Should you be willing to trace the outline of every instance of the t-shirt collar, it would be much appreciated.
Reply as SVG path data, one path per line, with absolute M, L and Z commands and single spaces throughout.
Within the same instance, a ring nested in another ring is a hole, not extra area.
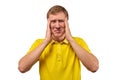
M 68 44 L 69 43 L 67 39 L 62 40 L 64 41 L 58 42 L 52 39 L 51 44 L 59 43 L 64 44 Z

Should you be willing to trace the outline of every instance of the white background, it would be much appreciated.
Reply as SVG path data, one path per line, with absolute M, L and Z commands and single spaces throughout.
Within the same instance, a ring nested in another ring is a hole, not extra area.
M 68 10 L 70 18 L 69 23 L 72 35 L 81 37 L 86 41 L 94 55 L 98 57 L 100 63 L 99 69 L 96 73 L 92 73 L 88 71 L 85 67 L 82 67 L 82 80 L 120 80 L 119 74 L 120 68 L 119 70 L 120 64 L 119 66 L 120 57 L 119 59 L 120 49 L 120 38 L 119 33 L 120 35 L 120 28 L 119 30 L 120 24 L 120 4 L 119 0 L 76 0 L 70 1 L 66 0 L 0 0 L 0 71 L 1 77 L 0 75 L 0 80 L 39 80 L 38 63 L 36 63 L 30 71 L 23 74 L 19 72 L 17 68 L 19 59 L 24 55 L 34 41 L 38 38 L 42 38 L 45 36 L 46 28 L 46 14 L 49 8 L 54 5 L 58 4 L 63 6 Z

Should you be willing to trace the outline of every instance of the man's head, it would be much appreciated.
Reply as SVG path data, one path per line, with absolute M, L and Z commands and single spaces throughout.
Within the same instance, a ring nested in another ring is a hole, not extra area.
M 68 21 L 68 14 L 67 10 L 63 7 L 58 5 L 54 5 L 56 6 L 51 7 L 48 12 L 47 14 L 47 18 L 50 22 L 49 26 L 50 24 L 50 28 L 52 33 L 52 38 L 55 40 L 59 41 L 60 39 L 60 41 L 64 39 L 65 37 L 65 19 L 67 18 Z
M 68 20 L 69 18 L 69 16 L 67 11 L 64 7 L 59 5 L 54 5 L 56 6 L 51 7 L 48 12 L 47 15 L 47 20 L 49 17 L 49 15 L 53 14 L 51 15 L 55 15 L 60 12 L 63 12 L 67 18 Z

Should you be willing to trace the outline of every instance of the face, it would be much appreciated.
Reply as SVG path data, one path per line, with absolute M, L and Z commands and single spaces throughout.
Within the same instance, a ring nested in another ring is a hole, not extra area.
M 53 14 L 49 15 L 50 25 L 51 30 L 52 34 L 53 37 L 58 38 L 63 37 L 65 34 L 65 19 L 66 17 L 64 13 L 62 12 L 58 13 L 55 15 L 51 15 Z

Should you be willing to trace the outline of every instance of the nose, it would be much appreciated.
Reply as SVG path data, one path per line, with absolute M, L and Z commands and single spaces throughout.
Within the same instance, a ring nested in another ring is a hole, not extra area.
M 60 28 L 59 21 L 56 21 L 56 28 Z

